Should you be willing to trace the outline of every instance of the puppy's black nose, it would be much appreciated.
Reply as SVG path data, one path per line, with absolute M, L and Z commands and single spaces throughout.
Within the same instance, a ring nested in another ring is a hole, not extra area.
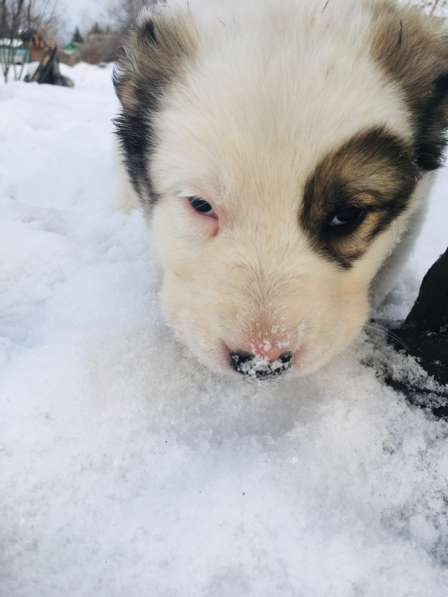
M 268 361 L 260 358 L 253 354 L 243 351 L 239 351 L 230 353 L 230 363 L 233 369 L 240 374 L 259 379 L 266 379 L 280 375 L 289 369 L 292 364 L 292 353 L 288 352 L 282 354 L 279 358 L 274 361 Z
M 230 353 L 230 363 L 233 369 L 238 372 L 244 374 L 246 368 L 249 368 L 251 362 L 255 359 L 255 355 L 247 352 L 242 351 L 240 352 L 234 352 Z

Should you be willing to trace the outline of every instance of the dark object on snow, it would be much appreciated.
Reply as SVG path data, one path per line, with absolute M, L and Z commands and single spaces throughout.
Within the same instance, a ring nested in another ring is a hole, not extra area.
M 408 353 L 418 359 L 422 367 L 442 385 L 448 385 L 448 249 L 430 269 L 423 280 L 418 298 L 414 306 L 403 325 L 399 329 L 394 330 L 394 334 L 406 347 Z
M 27 82 L 36 82 L 40 84 L 46 84 L 57 85 L 67 87 L 74 87 L 74 82 L 68 77 L 61 74 L 60 70 L 58 54 L 58 48 L 54 48 L 45 55 L 32 77 L 26 78 Z
M 438 416 L 448 417 L 448 248 L 427 273 L 422 283 L 417 301 L 403 324 L 398 328 L 393 329 L 393 333 L 390 339 L 395 348 L 415 358 L 428 375 L 438 383 L 440 388 L 427 388 L 411 385 L 389 378 L 388 382 L 408 396 L 414 403 L 418 402 L 414 398 L 419 395 L 418 403 L 422 405 L 422 398 L 425 394 L 440 398 L 439 405 L 430 409 Z

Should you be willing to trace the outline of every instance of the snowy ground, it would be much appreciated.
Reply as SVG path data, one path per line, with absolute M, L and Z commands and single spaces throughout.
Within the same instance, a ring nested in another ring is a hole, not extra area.
M 409 407 L 401 397 L 379 383 L 373 372 L 357 362 L 355 349 L 312 378 L 261 387 L 209 374 L 177 345 L 159 317 L 156 276 L 141 215 L 113 211 L 113 161 L 110 120 L 116 108 L 108 71 L 80 65 L 71 72 L 77 86 L 74 90 L 17 83 L 0 88 L 0 597 L 391 597 L 447 597 L 448 587 L 448 425 Z M 448 172 L 443 172 L 434 194 L 432 211 L 417 252 L 387 314 L 402 316 L 415 297 L 420 276 L 446 246 Z

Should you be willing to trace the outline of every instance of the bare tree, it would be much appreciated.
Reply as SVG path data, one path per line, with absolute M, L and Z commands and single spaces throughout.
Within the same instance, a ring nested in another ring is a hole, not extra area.
M 406 4 L 417 6 L 423 10 L 430 15 L 434 16 L 443 15 L 444 11 L 448 9 L 448 0 L 408 0 Z
M 56 0 L 0 0 L 0 36 L 4 44 L 1 67 L 5 82 L 7 82 L 11 69 L 13 70 L 15 79 L 20 79 L 25 65 L 21 64 L 19 69 L 16 63 L 17 43 L 26 34 L 39 32 L 52 40 L 57 38 L 60 22 L 56 10 Z
M 54 40 L 58 39 L 62 26 L 60 14 L 57 9 L 58 4 L 56 0 L 28 0 L 28 12 L 26 22 L 27 28 L 30 30 L 38 31 L 45 35 L 49 39 Z
M 12 65 L 16 74 L 16 44 L 24 18 L 26 18 L 26 12 L 25 0 L 1 0 L 0 7 L 0 37 L 3 43 L 3 50 L 1 55 L 2 61 L 2 72 L 6 84 L 11 67 Z
M 85 43 L 81 44 L 80 49 L 81 60 L 90 64 L 95 64 L 111 62 L 117 60 L 119 54 L 119 50 L 123 42 L 123 34 L 118 31 L 106 31 L 100 34 L 92 33 L 87 36 Z
M 164 4 L 166 0 L 114 0 L 109 12 L 112 21 L 115 27 L 116 27 L 121 31 L 126 31 L 135 23 L 140 12 L 145 7 L 152 8 L 158 5 Z
M 97 23 L 94 24 L 86 36 L 85 41 L 81 46 L 81 59 L 86 62 L 93 64 L 115 61 L 118 57 L 120 48 L 124 42 L 125 35 L 129 28 L 136 23 L 140 11 L 144 8 L 154 8 L 158 5 L 165 4 L 166 0 L 111 0 L 111 5 L 109 9 L 109 25 L 105 27 Z
M 433 5 L 429 7 L 429 12 L 432 16 L 439 9 L 446 8 L 447 2 L 446 0 L 433 0 L 432 4 Z

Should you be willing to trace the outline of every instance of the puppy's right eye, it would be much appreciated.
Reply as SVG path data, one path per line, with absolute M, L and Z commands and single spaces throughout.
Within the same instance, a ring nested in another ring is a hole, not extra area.
M 367 212 L 364 208 L 355 206 L 349 207 L 341 208 L 335 212 L 328 222 L 329 229 L 338 232 L 345 232 L 352 231 L 361 224 L 366 216 Z
M 213 207 L 210 203 L 203 199 L 199 197 L 190 197 L 188 200 L 191 206 L 198 214 L 211 217 L 217 217 L 216 213 Z

